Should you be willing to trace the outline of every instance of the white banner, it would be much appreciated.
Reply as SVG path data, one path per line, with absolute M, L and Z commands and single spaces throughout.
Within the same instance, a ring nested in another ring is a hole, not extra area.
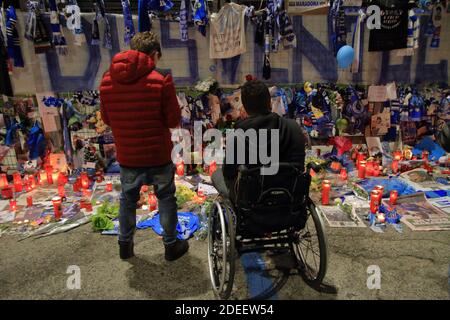
M 329 4 L 329 0 L 287 0 L 287 10 L 289 14 L 294 15 L 320 14 L 325 14 L 328 12 Z

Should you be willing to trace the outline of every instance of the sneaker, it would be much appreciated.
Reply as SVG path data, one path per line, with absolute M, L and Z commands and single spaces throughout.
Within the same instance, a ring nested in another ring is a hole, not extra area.
M 172 261 L 176 260 L 181 257 L 188 251 L 189 247 L 188 241 L 184 240 L 179 240 L 177 239 L 175 243 L 168 245 L 165 244 L 165 259 L 168 261 Z
M 123 260 L 125 260 L 133 257 L 134 255 L 134 244 L 131 240 L 131 242 L 123 241 L 118 241 L 120 249 L 120 258 Z

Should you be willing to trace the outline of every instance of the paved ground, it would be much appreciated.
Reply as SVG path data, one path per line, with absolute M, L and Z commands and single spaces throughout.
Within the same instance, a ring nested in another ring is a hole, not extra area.
M 207 242 L 192 240 L 189 254 L 178 261 L 171 263 L 164 262 L 162 243 L 151 230 L 139 231 L 136 236 L 135 252 L 138 256 L 128 263 L 119 260 L 116 237 L 104 236 L 92 232 L 89 224 L 69 232 L 34 240 L 30 239 L 18 243 L 16 237 L 4 236 L 0 238 L 0 299 L 210 299 L 214 298 L 210 287 L 207 258 Z M 320 293 L 307 286 L 298 275 L 287 275 L 274 268 L 286 262 L 275 262 L 266 257 L 266 271 L 262 274 L 249 276 L 239 262 L 233 298 L 242 299 L 259 294 L 258 290 L 269 284 L 282 287 L 272 298 L 279 299 L 449 299 L 450 232 L 412 232 L 405 228 L 404 234 L 398 234 L 392 228 L 383 234 L 377 234 L 368 229 L 351 229 L 327 228 L 330 259 L 326 282 L 336 288 L 337 293 Z M 81 290 L 70 290 L 66 289 L 67 269 L 71 265 L 78 265 L 81 271 Z M 369 265 L 379 265 L 382 277 L 380 290 L 369 290 L 366 284 L 368 276 L 367 269 Z

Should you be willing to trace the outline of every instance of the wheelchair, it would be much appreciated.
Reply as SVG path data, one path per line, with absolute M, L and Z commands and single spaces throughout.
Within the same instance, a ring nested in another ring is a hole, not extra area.
M 227 196 L 220 194 L 214 203 L 209 215 L 208 246 L 208 257 L 210 276 L 213 290 L 216 297 L 220 299 L 228 299 L 232 292 L 235 270 L 236 258 L 244 253 L 269 251 L 276 252 L 285 251 L 293 255 L 299 273 L 307 284 L 314 288 L 319 287 L 324 279 L 327 268 L 327 241 L 323 221 L 309 195 L 309 190 L 311 179 L 309 172 L 311 168 L 307 166 L 306 173 L 298 169 L 295 165 L 288 163 L 280 163 L 278 171 L 275 175 L 261 175 L 261 168 L 248 168 L 240 165 L 234 189 L 235 193 L 234 200 Z

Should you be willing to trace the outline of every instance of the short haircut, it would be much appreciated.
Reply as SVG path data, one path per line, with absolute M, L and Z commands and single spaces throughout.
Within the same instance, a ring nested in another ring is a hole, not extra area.
M 241 88 L 241 99 L 244 107 L 248 114 L 264 114 L 268 112 L 268 108 L 270 105 L 271 98 L 268 87 L 267 88 L 266 84 L 259 80 L 250 80 L 245 83 Z
M 162 55 L 161 50 L 161 46 L 158 38 L 153 32 L 149 31 L 141 32 L 135 34 L 131 40 L 130 45 L 130 49 L 138 51 L 150 55 L 155 52 L 155 51 L 159 53 L 159 57 L 163 56 Z

